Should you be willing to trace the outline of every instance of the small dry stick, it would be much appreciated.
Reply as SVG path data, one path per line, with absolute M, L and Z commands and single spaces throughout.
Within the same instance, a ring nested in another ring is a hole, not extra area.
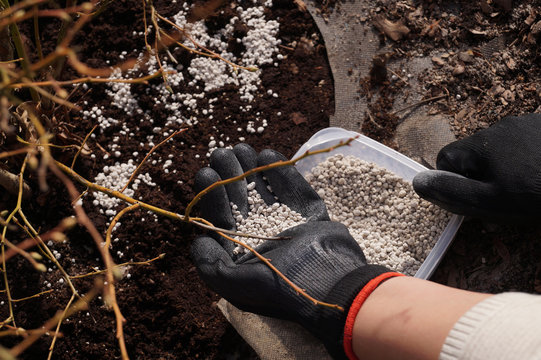
M 66 314 L 75 298 L 75 293 L 73 293 L 63 312 L 61 317 L 59 317 L 58 321 L 51 344 L 49 348 L 48 360 L 50 360 L 52 356 L 54 348 L 55 343 L 59 333 L 61 325 L 66 316 Z
M 28 220 L 22 211 L 22 209 L 19 209 L 18 212 L 24 223 L 27 227 L 29 231 L 29 235 L 33 236 L 37 241 L 43 248 L 48 256 L 55 265 L 61 272 L 66 280 L 72 292 L 78 297 L 80 296 L 72 283 L 68 274 L 58 261 L 54 255 L 46 245 L 41 237 Z
M 31 255 L 24 250 L 18 247 L 9 241 L 5 238 L 3 240 L 8 247 L 22 256 L 30 262 L 35 269 L 39 271 L 44 272 L 46 271 L 46 267 L 42 264 L 37 262 Z
M 82 109 L 78 106 L 70 102 L 65 100 L 62 98 L 52 94 L 38 86 L 34 85 L 30 80 L 27 80 L 23 78 L 23 83 L 24 83 L 30 88 L 36 91 L 43 96 L 53 101 L 58 104 L 65 106 L 70 109 L 73 110 L 80 110 Z
M 36 294 L 26 297 L 19 299 L 12 299 L 13 302 L 19 302 L 27 300 L 34 298 L 39 297 L 45 294 L 50 293 L 54 291 L 53 289 L 49 289 L 51 290 L 46 290 Z
M 255 238 L 266 240 L 285 240 L 290 239 L 290 237 L 282 236 L 281 237 L 273 236 L 272 237 L 259 235 L 241 233 L 233 230 L 229 230 L 215 227 L 216 226 L 211 226 L 203 222 L 205 219 L 194 217 L 192 217 L 188 220 L 192 223 L 204 229 L 210 230 L 218 232 L 222 232 L 231 235 L 244 237 Z
M 448 96 L 449 95 L 439 95 L 441 96 L 437 96 L 425 99 L 418 102 L 414 104 L 409 105 L 405 107 L 389 113 L 389 115 L 395 115 L 400 112 L 419 106 L 426 103 L 444 98 Z
M 32 148 L 24 147 L 23 148 L 17 149 L 12 151 L 0 153 L 0 159 L 9 157 L 29 152 L 34 150 Z
M 197 47 L 208 53 L 208 54 L 198 52 L 202 55 L 210 57 L 219 59 L 225 62 L 235 68 L 238 68 L 249 71 L 255 71 L 259 70 L 255 67 L 247 67 L 236 64 L 229 61 L 225 59 L 218 54 L 197 43 L 186 31 L 173 22 L 162 16 L 156 12 L 156 16 L 160 19 L 166 22 L 177 29 L 182 32 L 185 37 Z M 185 49 L 187 47 L 181 46 Z M 161 28 L 157 28 L 157 30 Z M 176 42 L 178 41 L 173 40 Z
M 9 17 L 9 16 L 17 11 L 26 7 L 30 7 L 44 2 L 47 0 L 24 0 L 26 1 L 21 1 L 14 4 L 7 8 L 5 8 L 1 11 L 0 12 L 0 19 Z
M 67 223 L 65 218 L 59 225 L 52 229 L 40 235 L 40 236 L 43 241 L 47 241 L 59 233 L 63 233 L 68 227 Z M 25 250 L 30 248 L 39 244 L 34 237 L 30 237 L 16 244 L 15 246 L 20 249 Z M 10 249 L 6 252 L 5 257 L 6 261 L 18 253 L 15 249 Z
M 87 228 L 88 231 L 94 240 L 103 259 L 108 270 L 106 274 L 106 278 L 108 282 L 107 292 L 104 295 L 109 305 L 114 308 L 116 317 L 120 313 L 116 299 L 114 288 L 114 278 L 112 270 L 114 263 L 108 250 L 108 248 L 103 246 L 103 241 L 101 235 L 86 214 L 82 206 L 76 204 L 74 208 L 78 220 L 80 224 Z M 50 164 L 49 168 L 64 184 L 73 199 L 77 198 L 78 192 L 74 185 L 54 164 L 60 165 L 60 163 L 56 162 Z M 120 338 L 118 332 L 117 335 L 121 348 L 121 353 L 123 360 L 128 359 L 127 351 L 125 345 L 123 335 Z M 69 174 L 74 172 L 66 166 L 61 164 L 63 171 L 68 171 Z
M 116 336 L 118 340 L 121 351 L 121 355 L 123 359 L 129 359 L 128 355 L 123 332 L 123 324 L 126 320 L 123 316 L 116 300 L 116 297 L 114 285 L 115 277 L 114 279 L 113 269 L 115 265 L 109 252 L 109 248 L 111 241 L 111 236 L 113 228 L 121 217 L 128 212 L 140 208 L 138 202 L 120 211 L 113 219 L 106 232 L 106 240 L 103 249 L 106 254 L 105 258 L 106 262 L 106 277 L 107 281 L 106 294 L 106 298 L 108 305 L 112 306 L 115 314 L 116 322 Z
M 70 168 L 73 169 L 75 163 L 78 156 L 84 147 L 86 142 L 91 135 L 98 126 L 99 125 L 95 125 L 91 130 L 86 136 L 83 141 L 74 157 Z
M 3 228 L 1 239 L 1 244 L 0 244 L 2 260 L 2 269 L 4 284 L 6 292 L 8 302 L 9 314 L 9 318 L 3 322 L 5 323 L 12 322 L 16 328 L 15 318 L 14 317 L 12 300 L 7 273 L 5 248 L 5 244 L 7 228 L 10 222 L 14 217 L 16 213 L 21 207 L 23 191 L 23 179 L 24 173 L 27 163 L 29 156 L 27 155 L 24 160 L 19 175 L 19 191 L 17 199 L 17 203 L 14 210 L 8 216 L 5 221 L 6 224 Z
M 113 269 L 119 269 L 123 267 L 134 265 L 149 265 L 153 262 L 157 260 L 162 259 L 165 257 L 165 253 L 163 253 L 158 256 L 154 258 L 144 261 L 132 261 L 119 264 L 115 265 Z M 89 273 L 79 275 L 71 276 L 72 279 L 78 279 L 105 273 L 108 270 L 106 269 L 102 270 L 95 270 Z
M 76 199 L 71 202 L 72 206 L 73 206 L 83 197 L 88 193 L 89 189 L 87 187 Z
M 173 133 L 161 142 L 153 147 L 151 149 L 144 158 L 134 171 L 130 177 L 128 181 L 120 191 L 122 194 L 125 190 L 129 185 L 137 173 L 140 168 L 152 153 L 159 147 L 175 136 L 187 130 L 188 129 L 182 129 Z
M 41 44 L 39 28 L 39 23 L 38 19 L 39 19 L 37 12 L 38 12 L 38 6 L 34 5 L 33 11 L 34 11 L 33 19 L 33 23 L 34 35 L 36 45 L 36 49 L 38 53 L 39 59 L 43 59 L 43 54 Z
M 154 73 L 140 78 L 124 79 L 97 78 L 93 77 L 84 77 L 71 80 L 61 81 L 53 81 L 53 80 L 37 82 L 32 82 L 33 85 L 38 86 L 51 86 L 55 83 L 60 86 L 67 85 L 71 85 L 81 83 L 110 83 L 108 82 L 116 83 L 143 84 L 147 84 L 149 79 L 151 80 L 157 77 L 161 76 L 161 70 Z M 7 87 L 16 88 L 21 88 L 31 86 L 24 83 L 15 83 L 10 85 Z

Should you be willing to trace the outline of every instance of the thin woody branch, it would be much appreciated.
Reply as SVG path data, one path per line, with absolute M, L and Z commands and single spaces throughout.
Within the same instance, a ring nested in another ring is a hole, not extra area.
M 300 295 L 306 298 L 312 302 L 316 305 L 332 308 L 342 311 L 345 311 L 341 306 L 320 301 L 316 299 L 309 295 L 307 292 L 296 285 L 291 281 L 280 271 L 271 263 L 271 261 L 260 254 L 253 248 L 248 245 L 225 234 L 226 233 L 218 232 L 217 233 L 222 236 L 226 239 L 235 243 L 245 248 L 256 256 L 260 260 L 266 265 L 274 272 Z M 206 224 L 212 225 L 205 220 L 203 220 Z
M 205 195 L 220 186 L 228 184 L 244 179 L 249 176 L 258 172 L 270 170 L 275 168 L 294 165 L 299 161 L 307 157 L 318 154 L 330 152 L 340 147 L 349 145 L 357 137 L 341 141 L 335 145 L 324 149 L 313 151 L 308 151 L 294 159 L 286 161 L 280 161 L 270 164 L 254 168 L 238 176 L 216 182 L 212 184 L 197 194 L 191 202 L 187 205 L 184 217 L 189 218 L 190 212 L 198 201 Z

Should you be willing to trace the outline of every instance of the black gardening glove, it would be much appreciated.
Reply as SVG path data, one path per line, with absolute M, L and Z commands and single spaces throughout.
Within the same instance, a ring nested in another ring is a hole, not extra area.
M 198 205 L 204 217 L 218 227 L 230 230 L 235 230 L 235 220 L 231 212 L 230 203 L 237 205 L 237 209 L 245 217 L 249 210 L 247 184 L 255 182 L 257 191 L 268 206 L 278 201 L 283 203 L 300 214 L 309 221 L 330 220 L 324 202 L 293 166 L 275 169 L 271 171 L 261 172 L 252 175 L 245 180 L 241 180 L 216 189 L 202 198 Z M 210 167 L 201 168 L 196 175 L 194 187 L 197 193 L 219 180 L 238 176 L 251 169 L 286 159 L 283 155 L 273 150 L 267 149 L 258 154 L 253 148 L 243 143 L 235 146 L 233 150 L 218 148 L 212 154 L 210 160 Z M 235 245 L 231 242 L 220 238 L 219 240 L 231 255 Z M 267 185 L 271 185 L 272 193 L 268 190 Z
M 541 114 L 530 114 L 516 117 L 512 116 L 506 117 L 496 124 L 469 137 L 449 144 L 440 151 L 437 158 L 437 170 L 426 171 L 419 174 L 413 180 L 414 189 L 422 197 L 452 212 L 465 215 L 492 218 L 521 218 L 541 215 Z
M 201 276 L 212 289 L 242 310 L 298 322 L 320 339 L 335 358 L 345 358 L 342 345 L 346 316 L 355 297 L 368 282 L 382 274 L 390 272 L 383 266 L 367 265 L 364 254 L 343 224 L 329 221 L 324 203 L 293 166 L 263 172 L 278 200 L 300 213 L 308 219 L 307 223 L 291 228 L 279 234 L 290 239 L 267 241 L 256 249 L 291 281 L 317 300 L 341 306 L 344 311 L 316 305 L 296 292 L 265 264 L 250 253 L 237 257 L 232 252 L 233 247 L 226 239 L 204 236 L 197 238 L 192 247 L 192 256 Z M 200 170 L 196 177 L 196 191 L 219 179 L 217 172 L 225 179 L 250 168 L 284 159 L 279 153 L 267 149 L 256 157 L 255 150 L 244 144 L 239 144 L 232 151 L 216 149 L 211 158 L 211 167 Z M 232 219 L 229 202 L 234 202 L 244 212 L 249 208 L 239 206 L 246 198 L 246 183 L 241 182 L 227 188 L 219 188 L 207 195 L 202 207 L 203 216 L 221 226 L 233 229 L 236 222 Z M 258 190 L 267 191 L 263 178 L 258 175 L 258 180 L 253 178 L 248 181 L 259 181 Z M 271 203 L 276 201 L 271 193 L 261 195 Z

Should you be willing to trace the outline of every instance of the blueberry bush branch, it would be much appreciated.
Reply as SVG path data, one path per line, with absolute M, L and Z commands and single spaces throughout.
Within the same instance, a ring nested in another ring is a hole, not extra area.
M 327 148 L 313 151 L 307 151 L 303 154 L 293 159 L 285 161 L 280 161 L 263 166 L 254 168 L 238 176 L 216 182 L 212 184 L 197 194 L 191 202 L 187 205 L 184 217 L 188 218 L 193 208 L 203 196 L 207 194 L 214 189 L 220 186 L 226 185 L 243 179 L 253 174 L 263 171 L 285 166 L 290 166 L 294 165 L 299 161 L 307 157 L 318 154 L 330 152 L 340 147 L 349 145 L 356 138 L 351 138 L 344 141 L 341 141 L 337 144 Z

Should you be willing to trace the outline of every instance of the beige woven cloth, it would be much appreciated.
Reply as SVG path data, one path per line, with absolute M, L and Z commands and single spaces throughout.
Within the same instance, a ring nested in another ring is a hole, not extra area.
M 308 332 L 298 324 L 291 322 L 263 316 L 256 315 L 252 313 L 244 312 L 240 310 L 222 298 L 217 305 L 227 319 L 250 346 L 254 349 L 261 359 L 268 360 L 286 360 L 290 359 L 305 360 L 332 360 L 321 343 Z

